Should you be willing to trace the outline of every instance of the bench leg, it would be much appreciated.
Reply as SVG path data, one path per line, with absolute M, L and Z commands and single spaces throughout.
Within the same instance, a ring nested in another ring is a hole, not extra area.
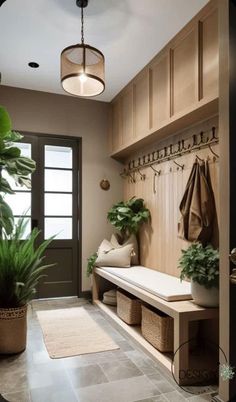
M 184 316 L 180 316 L 174 319 L 174 354 L 175 352 L 174 361 L 174 372 L 175 380 L 181 385 L 185 385 L 187 378 L 187 372 L 189 364 L 189 322 Z
M 94 271 L 92 279 L 92 297 L 93 303 L 94 301 L 99 299 L 99 277 Z

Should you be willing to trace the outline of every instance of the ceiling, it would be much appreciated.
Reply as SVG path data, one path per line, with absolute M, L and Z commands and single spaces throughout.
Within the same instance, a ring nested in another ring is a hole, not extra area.
M 104 93 L 94 99 L 105 101 L 110 101 L 162 48 L 209 0 L 89 0 L 89 4 L 85 11 L 85 42 L 100 49 L 105 54 L 106 64 L 106 88 Z M 2 84 L 17 87 L 61 94 L 65 94 L 60 85 L 60 53 L 64 47 L 80 42 L 80 10 L 76 5 L 76 0 L 6 0 L 0 8 L 0 35 L 1 39 L 0 56 L 0 71 L 2 75 Z M 31 60 L 40 63 L 39 69 L 32 69 L 27 65 Z

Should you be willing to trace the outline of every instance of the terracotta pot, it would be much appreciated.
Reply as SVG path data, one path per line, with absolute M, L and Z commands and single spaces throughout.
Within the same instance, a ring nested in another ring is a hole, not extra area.
M 194 281 L 191 281 L 191 291 L 194 302 L 199 305 L 203 307 L 218 307 L 219 303 L 219 289 L 215 287 L 209 288 L 209 289 L 202 285 L 201 285 Z
M 6 309 L 4 308 L 0 308 L 0 354 L 12 354 L 19 353 L 25 350 L 26 346 L 27 324 L 27 306 L 22 306 L 24 307 Z

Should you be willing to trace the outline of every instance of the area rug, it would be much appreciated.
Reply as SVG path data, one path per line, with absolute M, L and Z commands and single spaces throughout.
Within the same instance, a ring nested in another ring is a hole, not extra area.
M 72 308 L 53 310 L 38 311 L 37 314 L 43 333 L 44 340 L 48 353 L 51 358 L 61 358 L 78 355 L 94 353 L 118 349 L 120 348 L 112 339 L 96 322 L 83 307 L 75 307 L 77 308 Z

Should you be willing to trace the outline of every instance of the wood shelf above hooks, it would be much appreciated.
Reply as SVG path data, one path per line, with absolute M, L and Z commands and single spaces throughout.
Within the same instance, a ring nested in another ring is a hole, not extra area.
M 209 130 L 205 131 L 201 131 L 200 133 L 192 135 L 192 137 L 185 139 L 180 140 L 176 143 L 170 145 L 161 149 L 156 150 L 145 155 L 141 156 L 134 160 L 129 161 L 128 165 L 126 167 L 121 173 L 121 177 L 132 177 L 131 174 L 137 172 L 138 172 L 142 180 L 145 180 L 145 175 L 140 172 L 140 168 L 141 169 L 150 167 L 160 175 L 160 170 L 156 170 L 153 165 L 162 163 L 171 160 L 182 170 L 184 169 L 184 165 L 176 162 L 175 159 L 184 155 L 185 154 L 205 148 L 208 148 L 217 160 L 220 156 L 211 149 L 213 145 L 218 143 L 219 139 L 216 135 L 216 128 L 214 125 L 211 130 L 212 134 L 210 140 L 208 136 L 204 138 L 204 134 L 209 133 Z

